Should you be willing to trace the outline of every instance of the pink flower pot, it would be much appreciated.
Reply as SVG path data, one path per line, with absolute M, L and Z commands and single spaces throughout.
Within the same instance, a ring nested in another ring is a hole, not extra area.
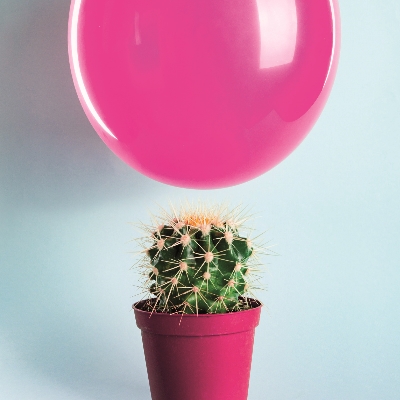
M 139 302 L 133 305 L 137 325 L 141 330 L 152 400 L 247 400 L 251 364 L 255 329 L 259 322 L 261 307 L 259 302 L 253 301 L 254 308 L 244 311 L 222 314 L 179 315 L 174 314 L 152 313 L 139 309 L 144 302 Z

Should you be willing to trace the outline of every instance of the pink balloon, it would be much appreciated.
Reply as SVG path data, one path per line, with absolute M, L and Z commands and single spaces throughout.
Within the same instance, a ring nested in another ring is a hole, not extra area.
M 71 5 L 69 32 L 69 50 L 72 73 L 81 103 L 91 123 L 101 138 L 112 151 L 135 169 L 152 178 L 172 185 L 196 188 L 217 188 L 238 184 L 259 176 L 279 163 L 299 145 L 317 120 L 327 100 L 338 64 L 340 28 L 338 0 L 74 0 Z

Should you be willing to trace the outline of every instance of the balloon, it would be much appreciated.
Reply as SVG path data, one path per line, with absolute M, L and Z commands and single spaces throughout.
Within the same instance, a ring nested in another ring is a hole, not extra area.
M 173 185 L 194 188 L 218 188 L 238 184 L 259 176 L 278 164 L 296 148 L 314 125 L 327 100 L 338 64 L 340 28 L 338 0 L 74 0 L 71 5 L 69 29 L 69 54 L 74 83 L 83 107 L 91 123 L 101 138 L 114 153 L 135 169 L 156 180 Z

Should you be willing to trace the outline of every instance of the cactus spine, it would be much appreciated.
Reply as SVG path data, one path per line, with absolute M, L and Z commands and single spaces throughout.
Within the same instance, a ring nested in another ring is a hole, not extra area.
M 157 218 L 157 227 L 142 226 L 148 234 L 142 243 L 145 255 L 140 265 L 143 269 L 145 278 L 144 289 L 149 296 L 147 304 L 148 310 L 160 312 L 189 314 L 222 313 L 242 310 L 252 307 L 246 297 L 251 294 L 252 282 L 252 271 L 257 267 L 254 244 L 246 237 L 240 236 L 239 230 L 246 219 L 242 217 L 242 212 L 238 208 L 229 213 L 224 206 L 206 207 L 201 204 L 197 206 L 189 206 L 181 209 L 179 213 L 162 211 L 162 216 Z

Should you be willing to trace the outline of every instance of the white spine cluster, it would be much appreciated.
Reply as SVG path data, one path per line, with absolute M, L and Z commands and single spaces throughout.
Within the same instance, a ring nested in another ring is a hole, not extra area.
M 148 299 L 148 304 L 152 311 L 175 313 L 193 313 L 206 312 L 211 313 L 237 311 L 251 307 L 249 298 L 255 298 L 253 289 L 260 289 L 258 272 L 261 265 L 258 254 L 272 254 L 264 248 L 255 246 L 252 240 L 239 236 L 238 231 L 248 219 L 240 207 L 230 211 L 224 206 L 207 207 L 202 203 L 189 207 L 182 207 L 177 213 L 172 207 L 172 213 L 161 209 L 161 216 L 154 216 L 155 226 L 141 225 L 147 235 L 139 240 L 145 257 L 139 263 L 144 279 L 142 287 Z M 241 253 L 237 247 L 241 242 L 251 255 L 245 259 L 233 260 L 227 256 L 228 249 L 231 254 Z M 181 257 L 165 258 L 169 251 L 174 251 L 177 246 L 182 249 Z M 212 243 L 209 235 L 216 232 L 220 235 Z M 226 251 L 218 250 L 219 245 L 224 243 Z M 192 255 L 187 259 L 185 251 Z

